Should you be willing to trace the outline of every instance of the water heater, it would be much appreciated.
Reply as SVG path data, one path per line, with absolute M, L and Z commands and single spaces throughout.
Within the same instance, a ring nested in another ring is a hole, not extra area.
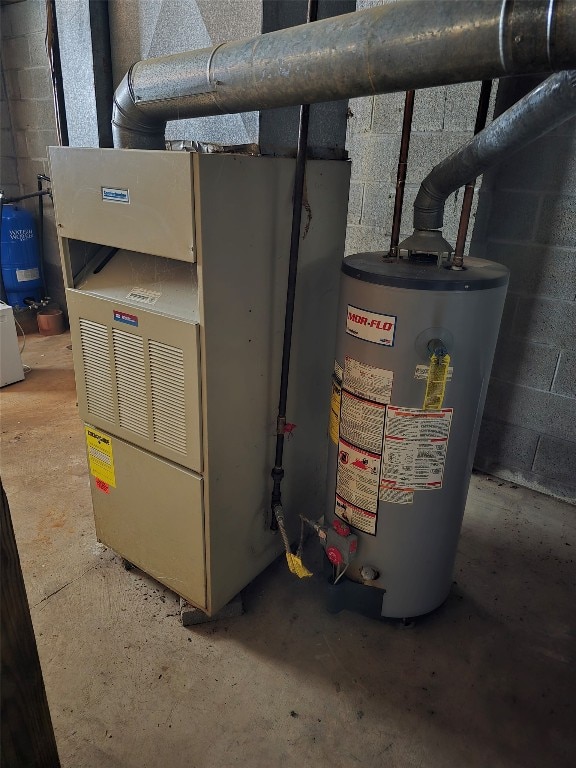
M 330 535 L 325 549 L 339 582 L 330 588 L 332 610 L 351 606 L 371 615 L 405 619 L 425 614 L 440 606 L 448 595 L 475 450 L 508 280 L 508 269 L 489 261 L 470 258 L 462 271 L 420 260 L 387 258 L 381 253 L 365 253 L 349 256 L 343 262 L 338 321 L 336 357 L 332 385 L 327 523 Z

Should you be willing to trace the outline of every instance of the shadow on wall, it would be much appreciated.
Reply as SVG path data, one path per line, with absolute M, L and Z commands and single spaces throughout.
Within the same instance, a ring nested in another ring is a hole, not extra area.
M 470 254 L 488 258 L 507 265 L 511 271 L 510 284 L 493 369 L 476 459 L 477 467 L 496 474 L 502 470 L 517 477 L 520 481 L 576 501 L 573 467 L 576 460 L 576 442 L 566 439 L 576 418 L 576 387 L 562 384 L 569 362 L 574 358 L 576 307 L 575 197 L 576 187 L 576 120 L 571 119 L 487 173 L 481 191 Z M 544 78 L 531 76 L 501 80 L 496 106 L 497 115 L 537 85 Z

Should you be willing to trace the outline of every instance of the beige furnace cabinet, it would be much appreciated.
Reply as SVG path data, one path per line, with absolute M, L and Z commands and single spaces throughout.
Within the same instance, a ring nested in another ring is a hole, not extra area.
M 72 336 L 79 411 L 84 422 L 97 539 L 210 615 L 218 611 L 283 550 L 278 534 L 270 530 L 270 496 L 279 385 L 295 162 L 289 159 L 227 154 L 70 148 L 50 148 L 51 175 Z M 350 164 L 340 161 L 308 162 L 290 382 L 288 421 L 295 426 L 286 444 L 283 496 L 287 509 L 314 517 L 322 514 L 326 473 L 327 425 L 340 265 L 344 248 Z

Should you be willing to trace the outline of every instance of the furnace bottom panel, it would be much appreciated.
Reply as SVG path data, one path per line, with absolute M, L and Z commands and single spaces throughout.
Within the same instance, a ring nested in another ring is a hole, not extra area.
M 190 471 L 162 459 L 112 436 L 112 453 L 114 468 L 115 487 L 98 481 L 91 475 L 91 484 L 97 536 L 100 541 L 196 606 L 206 609 L 206 587 L 202 479 Z

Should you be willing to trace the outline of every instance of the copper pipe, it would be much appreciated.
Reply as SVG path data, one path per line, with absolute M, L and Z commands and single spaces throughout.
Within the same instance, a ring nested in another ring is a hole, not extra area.
M 398 249 L 405 184 L 407 172 L 407 163 L 411 133 L 415 94 L 415 90 L 410 90 L 406 92 L 404 110 L 400 151 L 397 172 L 397 176 L 393 220 L 389 255 L 396 258 L 398 254 Z
M 460 220 L 452 266 L 453 269 L 463 269 L 464 252 L 475 188 L 476 178 L 466 184 L 463 197 L 462 207 Z M 492 87 L 492 80 L 483 80 L 481 86 L 480 94 L 474 131 L 475 135 L 485 128 L 489 106 Z

